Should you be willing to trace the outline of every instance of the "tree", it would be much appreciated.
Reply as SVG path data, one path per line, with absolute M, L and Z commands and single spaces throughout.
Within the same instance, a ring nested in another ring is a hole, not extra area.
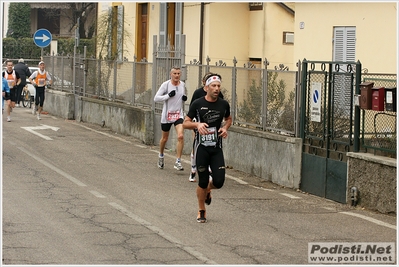
M 73 33 L 76 27 L 79 26 L 79 32 L 80 38 L 84 39 L 88 39 L 92 38 L 94 34 L 95 24 L 96 23 L 95 19 L 96 15 L 97 3 L 81 2 L 73 2 L 69 3 L 62 3 L 68 6 L 68 8 L 52 9 L 46 9 L 46 15 L 48 18 L 57 17 L 61 17 L 68 20 L 69 26 L 69 31 Z M 79 25 L 76 24 L 79 20 Z
M 10 3 L 9 8 L 9 22 L 7 34 L 7 37 L 22 38 L 31 37 L 30 29 L 31 25 L 31 17 L 30 19 L 31 12 L 31 8 L 29 3 Z
M 287 100 L 285 95 L 286 89 L 286 83 L 283 79 L 278 80 L 278 72 L 269 71 L 268 73 L 267 101 L 267 119 L 266 124 L 269 128 L 293 131 L 294 121 L 294 109 L 295 93 L 291 92 Z M 258 87 L 254 79 L 252 81 L 251 85 L 246 93 L 246 97 L 239 106 L 238 117 L 239 115 L 239 121 L 258 125 L 262 125 L 262 104 L 263 94 L 261 85 L 263 81 L 259 81 Z

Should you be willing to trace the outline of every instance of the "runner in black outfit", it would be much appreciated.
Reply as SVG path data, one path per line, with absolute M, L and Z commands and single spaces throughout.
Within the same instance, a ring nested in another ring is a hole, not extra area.
M 195 90 L 192 96 L 191 100 L 190 105 L 197 99 L 205 96 L 206 92 L 204 88 L 207 78 L 213 74 L 215 73 L 209 72 L 203 76 L 202 80 L 203 86 Z M 194 155 L 195 154 L 194 149 L 195 142 L 193 142 L 193 149 L 191 153 L 191 172 L 189 177 L 189 181 L 192 182 L 196 182 L 196 176 L 195 178 L 196 172 L 196 165 Z M 219 97 L 223 99 L 224 97 L 221 91 L 219 93 Z M 193 133 L 193 138 L 195 138 L 195 134 L 196 130 L 194 128 Z M 211 177 L 210 175 L 210 179 L 212 179 Z M 212 173 L 209 174 L 212 175 Z
M 196 190 L 199 208 L 197 222 L 206 223 L 206 219 L 205 200 L 210 202 L 211 196 L 211 189 L 219 189 L 223 186 L 225 179 L 225 165 L 222 147 L 222 138 L 227 138 L 227 131 L 233 122 L 230 113 L 230 105 L 226 100 L 219 98 L 221 83 L 221 77 L 215 74 L 207 78 L 205 86 L 207 93 L 205 97 L 201 97 L 192 103 L 182 126 L 186 129 L 197 129 L 195 141 L 196 143 L 196 162 L 199 179 L 198 185 Z M 212 181 L 209 181 L 209 173 L 208 166 L 210 166 L 213 176 Z M 196 122 L 192 122 L 195 117 Z M 222 125 L 223 119 L 225 124 Z

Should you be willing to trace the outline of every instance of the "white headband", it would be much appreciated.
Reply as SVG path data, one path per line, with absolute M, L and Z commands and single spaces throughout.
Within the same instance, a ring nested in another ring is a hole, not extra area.
M 221 83 L 221 81 L 220 77 L 215 75 L 216 76 L 212 76 L 210 77 L 206 80 L 206 84 L 205 85 L 207 86 L 211 83 L 217 81 Z

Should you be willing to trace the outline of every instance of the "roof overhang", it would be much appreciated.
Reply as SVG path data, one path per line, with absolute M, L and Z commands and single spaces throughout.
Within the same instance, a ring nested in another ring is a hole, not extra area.
M 54 3 L 48 3 L 43 2 L 39 3 L 29 3 L 31 8 L 34 9 L 34 8 L 39 9 L 68 9 L 70 8 L 70 4 L 68 3 L 60 3 L 62 2 Z

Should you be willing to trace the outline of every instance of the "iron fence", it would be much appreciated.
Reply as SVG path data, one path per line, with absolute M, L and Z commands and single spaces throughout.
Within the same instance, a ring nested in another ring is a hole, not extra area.
M 220 74 L 222 78 L 222 92 L 230 104 L 234 125 L 292 136 L 298 136 L 299 119 L 299 90 L 298 71 L 286 71 L 267 68 L 268 64 L 266 59 L 261 68 L 256 68 L 249 64 L 243 64 L 241 68 L 234 58 L 232 66 L 227 66 L 223 62 L 217 61 L 213 65 L 208 57 L 206 64 L 195 61 L 181 66 L 182 70 L 182 79 L 186 85 L 188 100 L 185 105 L 185 110 L 187 111 L 193 92 L 202 85 L 202 76 L 209 71 Z M 57 82 L 53 84 L 53 89 L 63 91 L 69 91 L 83 96 L 102 99 L 108 101 L 115 101 L 131 105 L 148 107 L 159 113 L 162 108 L 162 102 L 155 106 L 153 100 L 153 96 L 161 83 L 169 78 L 169 68 L 146 61 L 111 61 L 88 58 L 80 56 L 75 59 L 67 56 L 46 56 L 44 59 L 48 69 L 56 78 Z M 362 150 L 369 151 L 380 151 L 396 157 L 396 112 L 386 111 L 362 110 L 361 119 L 361 138 Z M 396 87 L 396 74 L 372 74 L 364 73 L 361 81 L 373 81 L 375 86 Z
M 397 140 L 397 127 L 396 104 L 396 95 L 397 79 L 396 75 L 388 74 L 375 74 L 367 73 L 362 75 L 362 82 L 374 82 L 374 88 L 384 87 L 385 95 L 387 91 L 393 92 L 392 105 L 390 108 L 385 102 L 384 106 L 379 108 L 379 110 L 367 109 L 362 109 L 361 116 L 361 144 L 365 151 L 371 152 L 378 155 L 388 156 L 396 158 Z
M 296 71 L 268 70 L 265 62 L 265 68 L 239 67 L 233 58 L 234 66 L 229 66 L 219 63 L 211 66 L 211 60 L 207 60 L 207 65 L 202 65 L 194 62 L 182 66 L 182 79 L 186 85 L 188 100 L 185 105 L 186 112 L 193 92 L 202 85 L 202 76 L 207 72 L 219 73 L 222 77 L 222 91 L 226 100 L 230 102 L 234 124 L 240 126 L 285 134 L 295 136 L 295 117 L 296 111 L 295 96 Z M 153 103 L 153 91 L 158 89 L 161 83 L 169 78 L 170 69 L 158 63 L 154 72 L 154 64 L 146 61 L 135 62 L 127 61 L 120 62 L 78 57 L 74 59 L 68 56 L 45 56 L 46 67 L 56 78 L 58 82 L 54 83 L 53 90 L 67 91 L 84 96 L 112 101 L 116 101 L 132 105 L 152 107 Z M 159 113 L 162 108 L 162 102 L 154 107 L 154 111 Z M 162 78 L 153 77 L 154 73 Z

